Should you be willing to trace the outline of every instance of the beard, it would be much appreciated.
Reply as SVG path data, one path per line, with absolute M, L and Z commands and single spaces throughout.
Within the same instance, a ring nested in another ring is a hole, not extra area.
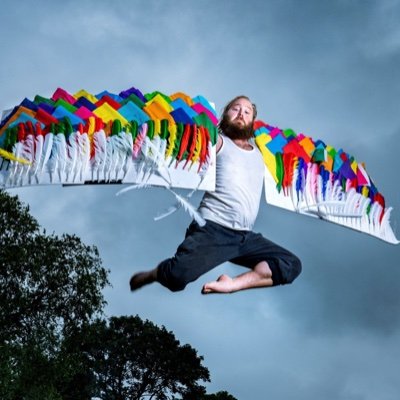
M 238 139 L 251 139 L 254 135 L 253 124 L 251 123 L 248 125 L 239 125 L 234 121 L 229 120 L 226 116 L 219 122 L 219 128 L 222 132 L 224 134 L 228 137 L 233 140 Z

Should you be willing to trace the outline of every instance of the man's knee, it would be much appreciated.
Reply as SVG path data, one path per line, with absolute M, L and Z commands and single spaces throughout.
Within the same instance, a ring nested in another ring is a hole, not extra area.
M 296 255 L 290 254 L 291 256 L 280 259 L 275 260 L 275 262 L 270 262 L 270 267 L 272 272 L 273 286 L 289 284 L 293 282 L 300 274 L 302 269 L 302 265 L 300 260 Z
M 173 292 L 176 292 L 184 290 L 187 285 L 187 283 L 185 280 L 178 278 L 173 278 L 168 281 L 167 285 L 165 285 L 167 288 Z
M 292 283 L 300 274 L 302 270 L 302 265 L 301 261 L 297 256 L 293 255 L 292 254 L 292 258 L 290 261 L 289 273 L 287 278 L 287 282 L 285 283 Z
M 157 278 L 158 282 L 173 292 L 183 291 L 189 282 L 189 281 L 184 271 L 182 271 L 173 264 L 172 260 L 167 260 L 159 265 L 158 270 L 158 274 Z

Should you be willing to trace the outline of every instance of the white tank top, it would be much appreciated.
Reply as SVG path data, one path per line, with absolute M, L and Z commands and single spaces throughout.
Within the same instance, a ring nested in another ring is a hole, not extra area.
M 263 185 L 264 173 L 265 169 L 262 155 L 252 140 L 252 150 L 245 150 L 236 145 L 232 140 L 222 135 L 223 143 L 217 155 L 216 170 L 216 190 L 213 192 L 206 192 L 199 206 L 199 212 L 206 220 L 210 220 L 229 228 L 237 230 L 251 230 L 255 222 L 258 212 Z

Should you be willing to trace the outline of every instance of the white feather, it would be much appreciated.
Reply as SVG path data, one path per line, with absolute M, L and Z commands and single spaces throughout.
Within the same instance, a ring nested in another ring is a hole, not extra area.
M 156 221 L 163 219 L 177 211 L 181 206 L 181 203 L 178 202 L 173 205 L 169 207 L 164 211 L 157 215 L 154 219 Z
M 9 181 L 11 186 L 16 185 L 16 183 L 14 177 L 16 176 L 18 169 L 20 163 L 16 161 L 12 160 L 10 162 L 9 170 L 9 174 L 6 180 L 5 181 L 5 185 L 7 185 Z M 20 142 L 16 142 L 13 147 L 12 152 L 16 158 L 21 158 L 21 156 L 23 149 L 23 144 Z
M 55 173 L 58 161 L 58 157 L 56 155 L 56 151 L 55 149 L 56 145 L 56 141 L 54 136 L 53 138 L 53 144 L 52 148 L 51 153 L 48 160 L 46 164 L 45 164 L 50 177 L 50 182 L 53 182 L 53 177 Z
M 142 189 L 151 187 L 151 185 L 145 184 L 134 184 L 136 185 L 131 185 L 123 189 L 119 190 L 116 194 L 116 196 L 122 195 L 123 194 L 129 191 L 138 189 Z
M 146 146 L 150 151 L 145 161 L 148 167 L 147 174 L 147 180 L 150 178 L 151 174 L 156 173 L 166 182 L 168 186 L 172 186 L 172 177 L 171 177 L 168 165 L 165 159 L 165 152 L 166 140 L 157 140 L 154 144 L 147 136 L 145 139 Z M 167 176 L 163 175 L 165 170 Z
M 59 181 L 62 182 L 67 160 L 67 147 L 65 135 L 61 133 L 54 135 L 53 140 L 53 144 L 51 154 L 47 164 L 51 182 L 53 182 L 54 174 L 58 172 Z
M 43 150 L 44 139 L 43 135 L 37 135 L 35 138 L 35 148 L 34 161 L 33 161 L 30 173 L 30 180 L 31 178 L 32 177 L 36 177 L 35 178 L 38 183 L 38 178 L 37 176 L 39 168 Z
M 157 215 L 157 216 L 153 219 L 157 221 L 162 219 L 172 214 L 178 210 L 183 206 L 182 202 L 178 202 L 173 205 L 169 207 L 164 211 Z M 205 174 L 201 174 L 201 178 L 197 186 L 189 192 L 189 194 L 184 197 L 180 196 L 185 201 L 190 204 L 189 200 L 197 190 L 198 190 L 202 183 L 206 175 Z M 172 185 L 167 186 L 170 188 L 171 186 Z M 173 193 L 176 195 L 175 191 Z
M 29 165 L 23 165 L 19 166 L 19 172 L 18 177 L 19 181 L 19 185 L 23 185 L 23 182 L 31 168 L 31 166 L 34 160 L 35 156 L 35 139 L 33 135 L 29 133 L 29 136 L 28 134 L 23 142 L 23 146 L 21 155 L 23 159 L 27 160 L 29 163 Z
M 79 152 L 78 144 L 78 140 L 79 132 L 73 132 L 68 136 L 67 152 L 66 175 L 66 180 L 73 182 L 74 178 L 76 174 L 76 170 L 78 166 L 78 150 Z
M 176 199 L 190 216 L 200 225 L 198 226 L 204 226 L 206 222 L 204 219 L 198 212 L 192 204 L 172 190 L 168 188 L 165 188 L 174 195 Z
M 126 177 L 130 170 L 132 166 L 133 139 L 131 133 L 127 132 L 126 131 L 124 140 L 126 141 L 127 150 L 125 159 L 123 167 L 123 179 Z
M 90 143 L 89 138 L 87 133 L 82 133 L 84 134 L 78 134 L 77 136 L 78 154 L 79 166 L 76 170 L 76 174 L 78 175 L 79 173 L 79 178 L 82 182 L 83 181 L 85 173 L 89 164 L 90 158 Z M 73 178 L 74 182 L 76 177 Z
M 38 179 L 40 182 L 40 177 L 45 167 L 51 155 L 53 145 L 54 137 L 53 133 L 47 133 L 44 138 L 43 148 L 41 156 L 39 163 L 39 168 Z
M 60 133 L 56 135 L 57 139 L 57 147 L 58 161 L 57 168 L 60 182 L 63 182 L 64 178 L 64 176 L 67 165 L 68 154 L 66 138 L 64 134 Z
M 132 138 L 130 134 L 126 134 L 125 132 L 121 132 L 117 135 L 115 135 L 115 144 L 114 151 L 116 151 L 118 156 L 117 161 L 115 167 L 115 177 L 116 181 L 122 171 L 125 176 L 125 167 L 127 163 L 130 158 L 132 150 L 132 141 L 129 140 L 129 138 Z
M 95 150 L 93 159 L 92 170 L 92 180 L 95 181 L 95 180 L 99 181 L 104 172 L 105 165 L 107 157 L 107 141 L 105 133 L 102 129 L 99 131 L 94 133 L 93 140 L 94 150 Z
M 108 136 L 107 139 L 106 157 L 106 161 L 104 169 L 104 179 L 109 182 L 112 179 L 110 179 L 112 171 L 114 168 L 116 161 L 115 157 L 113 157 L 114 153 L 114 147 L 115 145 L 113 136 Z

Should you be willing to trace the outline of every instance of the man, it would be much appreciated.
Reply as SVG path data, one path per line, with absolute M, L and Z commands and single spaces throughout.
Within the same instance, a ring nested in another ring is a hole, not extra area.
M 301 272 L 301 261 L 294 255 L 260 235 L 251 231 L 258 212 L 262 192 L 264 173 L 264 163 L 262 157 L 253 140 L 253 124 L 257 114 L 256 107 L 246 96 L 238 96 L 228 103 L 223 112 L 219 127 L 220 134 L 217 141 L 216 182 L 216 191 L 206 192 L 202 200 L 198 211 L 206 221 L 205 226 L 201 227 L 193 221 L 187 230 L 185 239 L 178 248 L 175 256 L 161 262 L 156 268 L 133 275 L 129 283 L 132 291 L 150 283 L 157 281 L 172 291 L 183 290 L 187 284 L 224 262 L 228 261 L 250 269 L 240 275 L 233 278 L 223 274 L 215 281 L 207 283 L 203 286 L 202 293 L 230 293 L 245 289 L 274 286 L 292 282 Z

